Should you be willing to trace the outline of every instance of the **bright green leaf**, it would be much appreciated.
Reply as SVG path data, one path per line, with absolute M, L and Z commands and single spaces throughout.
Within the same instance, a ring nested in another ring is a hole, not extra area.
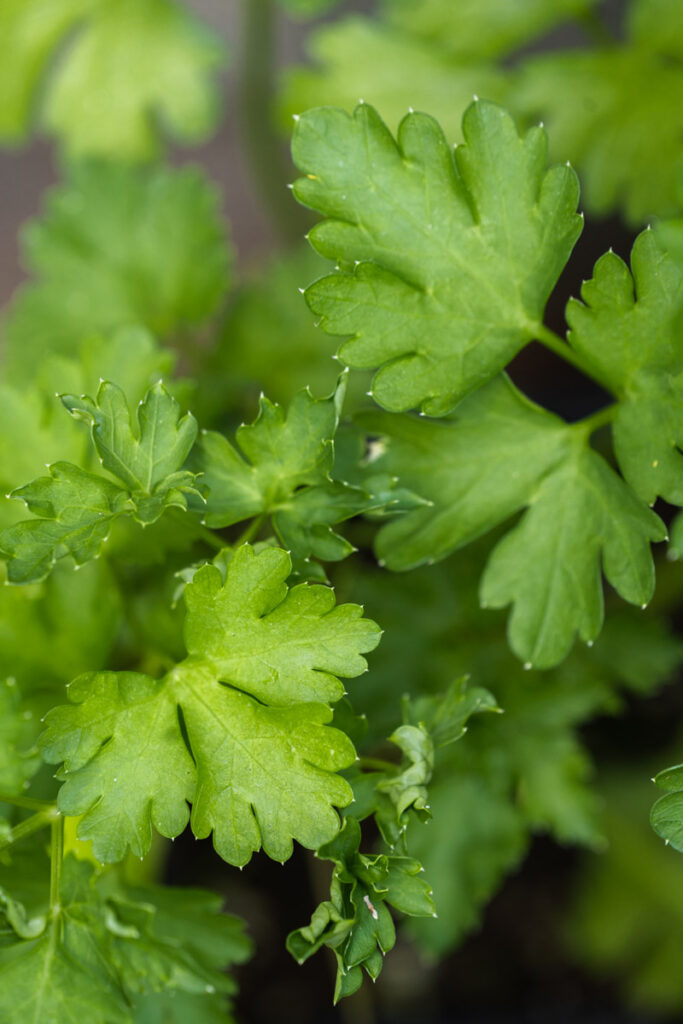
M 283 90 L 278 102 L 283 125 L 289 133 L 292 116 L 315 106 L 327 105 L 352 110 L 361 98 L 382 112 L 383 119 L 393 129 L 411 109 L 428 111 L 438 120 L 449 139 L 461 141 L 461 113 L 475 94 L 490 100 L 503 100 L 505 93 L 507 77 L 506 73 L 479 59 L 455 62 L 437 48 L 413 35 L 408 35 L 358 15 L 352 15 L 330 25 L 323 25 L 312 31 L 307 40 L 306 47 L 313 64 L 286 69 Z
M 619 210 L 633 225 L 641 225 L 653 216 L 672 216 L 678 212 L 678 184 L 683 166 L 680 143 L 683 78 L 680 62 L 650 52 L 648 48 L 628 44 L 592 50 L 572 50 L 529 57 L 522 65 L 517 82 L 506 99 L 513 110 L 532 121 L 542 118 L 548 129 L 553 159 L 571 159 L 579 171 L 587 207 L 599 217 Z M 661 35 L 669 37 L 671 22 L 661 23 Z
M 49 355 L 78 356 L 85 338 L 123 326 L 141 324 L 167 341 L 205 322 L 215 311 L 227 285 L 228 253 L 216 195 L 198 171 L 192 169 L 140 171 L 114 165 L 88 164 L 75 167 L 69 182 L 50 192 L 42 218 L 29 224 L 23 236 L 24 262 L 38 281 L 21 289 L 10 313 L 6 329 L 9 378 L 20 384 L 35 379 L 36 366 Z M 131 346 L 139 344 L 135 336 L 130 337 Z
M 514 4 L 506 0 L 458 0 L 457 4 L 448 0 L 384 0 L 383 4 L 388 20 L 408 32 L 421 36 L 437 47 L 461 58 L 476 56 L 502 56 L 520 46 L 526 46 L 536 37 L 555 27 L 559 23 L 583 15 L 595 5 L 595 0 L 557 0 L 550 4 L 543 0 L 515 0 Z
M 360 654 L 376 647 L 380 630 L 355 605 L 334 606 L 334 594 L 327 588 L 301 585 L 288 590 L 285 582 L 292 568 L 286 552 L 268 546 L 257 554 L 247 544 L 237 550 L 227 565 L 225 583 L 215 566 L 203 566 L 184 590 L 187 612 L 185 636 L 189 657 L 159 682 L 138 674 L 101 673 L 79 678 L 69 690 L 74 704 L 51 711 L 42 743 L 44 756 L 51 762 L 64 761 L 60 807 L 72 814 L 84 814 L 78 835 L 92 839 L 96 855 L 104 862 L 120 859 L 128 845 L 142 856 L 149 847 L 152 824 L 165 835 L 179 834 L 187 818 L 187 800 L 193 801 L 192 829 L 201 838 L 213 831 L 216 849 L 229 863 L 244 864 L 262 844 L 268 855 L 283 861 L 291 854 L 293 838 L 313 849 L 329 838 L 339 825 L 333 806 L 345 806 L 352 798 L 350 786 L 334 772 L 353 763 L 355 753 L 345 734 L 327 726 L 333 715 L 326 702 L 340 698 L 343 688 L 337 677 L 361 675 L 367 666 Z M 186 744 L 176 708 L 181 707 Z
M 571 327 L 569 341 L 601 379 L 609 382 L 620 398 L 613 426 L 616 455 L 625 478 L 642 498 L 652 505 L 659 494 L 672 504 L 683 505 L 683 337 L 678 320 L 683 310 L 683 268 L 661 248 L 653 232 L 645 231 L 637 238 L 632 251 L 631 272 L 622 260 L 611 252 L 602 257 L 595 266 L 594 277 L 582 286 L 582 302 L 571 300 L 567 308 L 567 318 Z
M 48 575 L 57 559 L 70 554 L 77 566 L 96 557 L 109 533 L 113 520 L 128 507 L 128 496 L 125 491 L 105 478 L 87 473 L 68 463 L 58 462 L 49 466 L 50 476 L 41 477 L 13 492 L 13 497 L 21 498 L 38 518 L 23 521 L 7 528 L 0 535 L 0 549 L 7 562 L 8 580 L 13 583 L 29 583 L 42 580 Z
M 306 298 L 328 333 L 354 335 L 339 351 L 344 361 L 355 367 L 381 367 L 373 382 L 373 395 L 382 406 L 398 412 L 416 406 L 435 416 L 448 411 L 462 397 L 494 376 L 541 328 L 545 303 L 582 228 L 575 210 L 579 190 L 574 172 L 566 165 L 546 170 L 546 141 L 543 129 L 533 128 L 521 139 L 510 116 L 501 107 L 482 101 L 470 105 L 462 121 L 466 143 L 452 151 L 436 122 L 424 114 L 410 114 L 402 121 L 396 142 L 373 108 L 360 104 L 352 118 L 340 111 L 323 108 L 305 113 L 297 123 L 293 141 L 293 158 L 305 175 L 294 184 L 298 200 L 329 218 L 311 231 L 310 240 L 319 253 L 341 262 L 343 269 L 311 285 Z
M 166 507 L 174 506 L 183 509 L 187 507 L 186 493 L 197 493 L 194 486 L 195 474 L 181 470 L 197 436 L 197 423 L 190 412 L 181 417 L 179 405 L 160 382 L 153 385 L 139 405 L 134 423 L 124 392 L 116 385 L 103 381 L 95 402 L 87 396 L 63 395 L 62 402 L 72 415 L 92 425 L 92 438 L 102 466 L 119 479 L 130 492 L 136 507 L 135 515 L 142 524 L 154 522 Z
M 587 449 L 580 448 L 542 481 L 521 521 L 494 549 L 481 582 L 482 604 L 497 608 L 514 603 L 508 629 L 511 647 L 523 661 L 540 668 L 553 666 L 567 655 L 576 634 L 587 643 L 595 640 L 603 623 L 603 596 L 599 570 L 600 562 L 606 577 L 624 599 L 634 604 L 646 606 L 654 591 L 654 569 L 649 542 L 663 540 L 667 533 L 661 520 L 636 498 L 599 455 Z
M 70 154 L 80 157 L 95 155 L 137 160 L 157 155 L 162 132 L 189 143 L 207 137 L 217 121 L 218 107 L 211 80 L 224 62 L 224 51 L 219 39 L 172 0 L 69 0 L 56 6 L 45 0 L 8 0 L 0 18 L 0 84 L 5 101 L 0 119 L 0 134 L 14 142 L 28 135 L 33 109 L 37 106 L 42 124 L 59 139 Z M 52 82 L 43 97 L 38 89 L 47 71 Z

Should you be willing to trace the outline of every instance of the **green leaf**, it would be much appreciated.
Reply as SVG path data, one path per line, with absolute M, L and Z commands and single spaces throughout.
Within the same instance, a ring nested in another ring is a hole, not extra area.
M 380 438 L 371 469 L 398 475 L 402 483 L 430 502 L 383 526 L 376 544 L 377 557 L 392 570 L 404 570 L 439 560 L 505 521 L 526 504 L 547 472 L 562 459 L 568 448 L 568 430 L 562 420 L 530 403 L 504 375 L 478 390 L 458 406 L 451 420 L 435 421 L 378 413 L 365 413 L 358 418 L 361 425 Z
M 339 261 L 343 269 L 313 284 L 306 298 L 328 333 L 354 335 L 339 351 L 344 361 L 355 367 L 381 367 L 373 382 L 373 397 L 394 412 L 418 406 L 428 413 L 439 416 L 497 373 L 540 330 L 545 303 L 581 231 L 581 218 L 574 213 L 579 191 L 574 172 L 566 165 L 546 171 L 546 143 L 543 129 L 533 128 L 521 139 L 510 116 L 498 106 L 484 101 L 471 104 L 463 119 L 464 145 L 452 152 L 437 123 L 424 114 L 411 114 L 402 120 L 396 142 L 374 109 L 362 103 L 351 118 L 341 111 L 323 108 L 305 113 L 297 122 L 293 142 L 293 159 L 306 176 L 294 183 L 298 200 L 330 218 L 312 230 L 310 240 L 319 253 Z
M 187 509 L 187 494 L 200 495 L 195 486 L 195 474 L 181 469 L 196 436 L 197 423 L 189 413 L 181 418 L 178 404 L 159 382 L 151 387 L 138 407 L 137 424 L 133 422 L 125 396 L 116 385 L 102 381 L 96 402 L 87 397 L 63 396 L 62 401 L 71 414 L 92 423 L 93 441 L 102 466 L 119 479 L 124 487 L 65 462 L 58 462 L 49 467 L 50 476 L 40 478 L 12 492 L 11 496 L 22 499 L 30 510 L 40 518 L 21 522 L 7 528 L 0 535 L 0 549 L 7 560 L 8 581 L 16 583 L 36 582 L 46 577 L 58 558 L 69 554 L 78 565 L 98 556 L 115 519 L 124 512 L 129 513 L 143 526 L 154 522 L 169 508 Z
M 6 326 L 8 371 L 13 382 L 34 381 L 36 366 L 49 355 L 79 356 L 84 339 L 123 326 L 139 323 L 167 341 L 205 322 L 215 311 L 225 291 L 228 278 L 228 252 L 216 194 L 197 169 L 136 171 L 114 164 L 78 164 L 68 182 L 49 193 L 42 218 L 29 224 L 23 235 L 23 261 L 38 281 L 21 289 L 13 306 Z M 138 347 L 139 336 L 131 335 L 129 345 Z M 103 370 L 97 366 L 97 376 L 87 387 L 93 387 Z
M 190 412 L 181 417 L 179 405 L 160 382 L 153 385 L 139 405 L 134 423 L 124 392 L 117 386 L 103 380 L 95 401 L 87 396 L 63 395 L 62 402 L 72 415 L 92 425 L 93 442 L 103 467 L 119 479 L 129 491 L 135 504 L 135 517 L 143 524 L 154 522 L 167 507 L 187 508 L 187 493 L 198 493 L 194 487 L 195 475 L 181 469 L 197 437 L 197 423 Z
M 21 694 L 13 677 L 0 682 L 0 791 L 6 795 L 20 795 L 41 764 L 35 740 L 35 722 L 33 713 L 27 705 L 22 705 Z
M 203 566 L 185 588 L 187 658 L 159 682 L 134 673 L 99 673 L 79 678 L 68 691 L 75 704 L 51 711 L 42 741 L 43 756 L 51 763 L 64 762 L 59 803 L 64 813 L 83 814 L 78 836 L 91 839 L 96 856 L 104 862 L 120 859 L 128 845 L 141 856 L 149 849 L 152 824 L 165 835 L 178 835 L 187 820 L 187 801 L 193 801 L 192 829 L 199 838 L 213 831 L 216 849 L 227 862 L 242 865 L 262 846 L 271 857 L 282 861 L 291 855 L 292 838 L 315 849 L 338 829 L 338 817 L 332 805 L 344 806 L 353 798 L 349 785 L 334 772 L 353 763 L 355 752 L 345 734 L 327 726 L 333 716 L 327 702 L 340 699 L 344 689 L 338 678 L 363 674 L 367 664 L 360 654 L 376 647 L 380 630 L 354 605 L 335 606 L 331 589 L 303 584 L 288 590 L 285 582 L 292 568 L 285 551 L 267 547 L 257 553 L 247 545 L 238 548 L 226 566 L 225 582 L 215 566 Z
M 586 857 L 580 865 L 569 915 L 563 930 L 568 940 L 568 951 L 577 964 L 595 977 L 599 984 L 606 984 L 619 993 L 619 998 L 647 1019 L 677 1019 L 683 1007 L 683 980 L 676 966 L 683 955 L 683 894 L 679 887 L 681 864 L 680 855 L 664 845 L 646 825 L 651 793 L 647 780 L 649 767 L 630 763 L 628 769 L 608 774 L 601 789 L 605 810 L 604 818 L 609 844 L 601 857 Z
M 592 51 L 576 49 L 529 57 L 522 65 L 516 83 L 506 98 L 512 109 L 528 120 L 542 118 L 547 126 L 553 159 L 571 159 L 579 169 L 586 207 L 598 217 L 619 211 L 632 225 L 640 226 L 654 215 L 663 217 L 675 215 L 679 208 L 677 193 L 683 162 L 680 145 L 680 109 L 683 96 L 683 82 L 678 61 L 651 52 L 650 48 L 626 42 L 623 46 L 610 46 Z M 669 19 L 661 23 L 657 35 L 674 38 L 676 30 Z M 648 18 L 648 35 L 657 22 Z
M 654 567 L 648 542 L 664 540 L 667 531 L 660 519 L 638 500 L 600 456 L 588 449 L 578 448 L 568 459 L 542 481 L 521 521 L 494 549 L 481 582 L 481 603 L 496 608 L 513 603 L 508 630 L 511 647 L 526 664 L 546 668 L 558 663 L 570 649 L 576 634 L 587 643 L 595 641 L 603 622 L 603 594 L 599 572 L 600 562 L 608 580 L 625 600 L 645 607 L 654 591 Z
M 673 562 L 683 557 L 683 513 L 679 513 L 674 519 L 671 530 L 671 541 L 668 556 Z
M 518 0 L 513 5 L 504 0 L 460 0 L 456 5 L 446 0 L 384 0 L 384 8 L 389 21 L 410 33 L 419 35 L 437 47 L 461 59 L 476 55 L 490 57 L 502 56 L 519 47 L 528 45 L 535 37 L 547 32 L 561 22 L 581 16 L 595 6 L 595 0 L 558 0 L 550 5 L 543 0 Z
M 13 583 L 27 583 L 40 581 L 48 575 L 57 559 L 70 554 L 77 566 L 98 556 L 114 519 L 128 507 L 128 495 L 121 488 L 102 477 L 87 473 L 68 463 L 58 462 L 49 467 L 50 476 L 42 477 L 14 491 L 11 496 L 22 499 L 39 518 L 23 521 L 2 531 L 0 535 L 0 550 L 7 563 L 7 579 Z
M 653 232 L 645 231 L 639 235 L 633 247 L 630 273 L 626 264 L 611 251 L 597 262 L 593 279 L 582 284 L 582 302 L 571 300 L 567 308 L 567 318 L 571 328 L 569 342 L 603 380 L 608 381 L 620 399 L 613 427 L 616 454 L 624 476 L 641 498 L 652 505 L 659 494 L 672 504 L 683 505 L 683 369 L 683 338 L 678 321 L 683 308 L 683 267 L 663 250 Z
M 455 62 L 438 48 L 412 34 L 404 34 L 367 17 L 351 15 L 329 25 L 323 25 L 312 30 L 306 41 L 306 50 L 312 62 L 285 70 L 283 90 L 278 100 L 281 123 L 289 134 L 291 118 L 314 106 L 337 106 L 351 111 L 361 97 L 380 111 L 387 124 L 393 129 L 410 109 L 428 111 L 438 120 L 449 139 L 461 142 L 461 113 L 476 94 L 491 100 L 503 100 L 508 74 L 479 59 Z
M 331 885 L 330 901 L 322 902 L 314 912 L 309 925 L 290 933 L 286 948 L 301 964 L 324 945 L 334 950 L 337 961 L 337 977 L 335 989 L 335 1001 L 356 991 L 362 983 L 362 968 L 374 981 L 380 973 L 384 954 L 394 947 L 395 929 L 387 904 L 411 916 L 435 916 L 429 884 L 420 879 L 421 865 L 410 857 L 360 854 L 361 830 L 356 818 L 346 817 L 343 828 L 337 837 L 319 849 L 317 856 L 335 862 Z
M 653 806 L 651 812 L 651 824 L 656 833 L 675 849 L 683 852 L 683 766 L 677 765 L 659 772 L 653 780 L 660 788 L 666 790 L 666 794 L 658 799 Z
M 47 0 L 7 0 L 0 19 L 0 88 L 6 100 L 0 120 L 0 137 L 19 142 L 28 135 L 35 107 L 40 111 L 40 121 L 73 156 L 103 155 L 132 160 L 145 159 L 158 154 L 162 132 L 185 142 L 196 142 L 207 136 L 216 124 L 218 108 L 211 80 L 225 60 L 222 44 L 204 25 L 171 0 L 67 0 L 57 8 Z M 48 71 L 52 80 L 43 97 L 41 82 Z
M 127 888 L 111 873 L 97 874 L 92 863 L 78 860 L 71 853 L 63 860 L 59 906 L 52 909 L 48 924 L 43 916 L 41 933 L 25 939 L 18 933 L 0 949 L 0 1012 L 8 1024 L 29 1021 L 33 1024 L 59 1024 L 92 1018 L 105 1024 L 126 1024 L 155 1020 L 155 1003 L 163 1004 L 168 995 L 190 995 L 199 1021 L 215 1021 L 215 1014 L 225 1010 L 225 996 L 235 992 L 234 982 L 222 972 L 227 965 L 243 961 L 251 950 L 238 919 L 220 913 L 222 899 L 204 891 L 149 887 Z
M 0 587 L 0 674 L 16 680 L 23 693 L 62 686 L 81 672 L 105 665 L 109 656 L 121 622 L 122 606 L 121 596 L 116 579 L 104 559 L 85 565 L 77 572 L 65 564 L 57 567 L 43 583 L 20 587 Z
M 210 527 L 221 528 L 251 517 L 270 515 L 276 535 L 298 562 L 307 561 L 311 555 L 326 561 L 338 561 L 356 549 L 331 529 L 334 525 L 364 512 L 398 508 L 404 495 L 394 490 L 394 482 L 387 488 L 375 489 L 371 480 L 362 488 L 331 477 L 334 461 L 334 440 L 345 392 L 346 378 L 344 373 L 329 398 L 315 399 L 308 389 L 298 391 L 287 410 L 261 396 L 258 416 L 252 424 L 240 426 L 236 433 L 237 449 L 220 433 L 203 431 L 197 465 L 209 490 L 203 521 Z
M 372 467 L 400 476 L 401 483 L 430 501 L 430 505 L 414 510 L 382 528 L 375 545 L 379 559 L 392 570 L 403 570 L 440 559 L 492 529 L 527 505 L 525 516 L 493 552 L 482 581 L 481 604 L 499 608 L 514 602 L 509 633 L 513 649 L 524 662 L 547 668 L 565 658 L 576 632 L 586 641 L 594 640 L 603 624 L 602 591 L 598 570 L 602 553 L 604 573 L 623 598 L 638 605 L 650 601 L 655 577 L 648 541 L 664 538 L 666 529 L 598 455 L 582 444 L 581 436 L 558 419 L 528 402 L 503 376 L 465 400 L 447 422 L 429 422 L 415 418 L 373 414 L 360 418 L 367 427 L 380 433 L 380 453 Z

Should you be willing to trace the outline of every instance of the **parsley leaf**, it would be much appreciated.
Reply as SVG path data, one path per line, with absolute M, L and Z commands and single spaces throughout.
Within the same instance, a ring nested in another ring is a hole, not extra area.
M 96 402 L 87 397 L 62 396 L 63 403 L 74 416 L 93 422 L 93 441 L 103 467 L 119 479 L 120 484 L 85 471 L 69 463 L 58 462 L 49 467 L 50 476 L 40 478 L 12 492 L 12 496 L 21 499 L 39 518 L 18 523 L 0 533 L 0 548 L 7 560 L 9 581 L 17 583 L 34 582 L 43 579 L 50 571 L 56 560 L 68 554 L 78 565 L 98 556 L 115 518 L 127 511 L 142 525 L 153 523 L 170 507 L 186 509 L 188 493 L 198 494 L 194 486 L 195 474 L 180 469 L 196 437 L 197 423 L 189 413 L 181 418 L 178 404 L 158 381 L 139 404 L 135 426 L 125 396 L 116 385 L 102 381 Z
M 506 101 L 523 117 L 532 120 L 542 117 L 548 128 L 553 158 L 564 158 L 568 153 L 580 171 L 586 203 L 595 214 L 603 216 L 615 210 L 622 211 L 628 221 L 637 226 L 652 215 L 669 216 L 678 212 L 677 191 L 683 162 L 680 155 L 681 107 L 683 83 L 680 67 L 680 52 L 675 60 L 628 41 L 623 45 L 590 50 L 571 50 L 527 58 Z M 672 22 L 663 22 L 667 36 Z M 648 21 L 648 33 L 655 19 Z
M 384 414 L 368 414 L 362 422 L 384 434 L 384 451 L 373 464 L 373 469 L 399 474 L 402 483 L 432 502 L 381 528 L 376 546 L 379 557 L 390 569 L 403 570 L 442 558 L 503 522 L 526 505 L 527 511 L 519 524 L 496 546 L 484 575 L 481 590 L 482 603 L 495 608 L 514 603 L 509 629 L 510 645 L 523 661 L 540 668 L 557 664 L 569 651 L 576 631 L 584 641 L 593 641 L 601 629 L 603 613 L 602 589 L 597 570 L 602 556 L 604 573 L 623 598 L 638 605 L 650 601 L 655 577 L 648 542 L 665 538 L 664 524 L 639 500 L 598 454 L 585 447 L 582 436 L 552 415 L 532 405 L 502 376 L 463 402 L 447 422 L 433 422 Z
M 93 864 L 69 854 L 63 861 L 59 905 L 45 915 L 33 918 L 31 934 L 15 933 L 0 951 L 0 1012 L 8 1024 L 29 1021 L 36 1024 L 71 1024 L 86 1017 L 111 1024 L 132 1024 L 146 1019 L 154 1020 L 155 1003 L 163 1005 L 166 995 L 177 993 L 194 997 L 198 1021 L 213 1021 L 211 1010 L 225 1012 L 225 997 L 235 991 L 234 982 L 223 973 L 224 966 L 246 959 L 251 947 L 237 918 L 220 914 L 221 898 L 199 890 L 166 890 L 152 886 L 130 888 L 122 885 L 111 873 L 97 874 Z M 6 913 L 10 927 L 20 923 L 21 904 L 14 904 L 13 913 Z M 137 1014 L 140 1003 L 147 1017 Z
M 29 133 L 32 112 L 38 99 L 41 125 L 58 137 L 72 156 L 96 155 L 137 160 L 155 156 L 159 152 L 161 131 L 185 142 L 197 142 L 208 135 L 217 120 L 218 107 L 210 80 L 224 62 L 224 50 L 217 36 L 172 0 L 66 0 L 55 7 L 49 0 L 7 0 L 0 15 L 0 89 L 6 101 L 0 114 L 0 136 L 19 141 Z M 38 91 L 45 72 L 51 71 L 51 87 L 42 98 Z
M 226 289 L 229 256 L 215 192 L 196 169 L 135 170 L 116 165 L 78 164 L 67 183 L 50 192 L 42 218 L 29 224 L 23 236 L 23 261 L 38 280 L 21 289 L 9 315 L 6 331 L 8 372 L 11 380 L 21 384 L 35 379 L 35 368 L 48 355 L 79 357 L 84 339 L 124 326 L 144 325 L 154 334 L 169 340 L 205 322 L 215 311 Z
M 380 973 L 384 956 L 395 944 L 396 932 L 387 904 L 413 916 L 435 916 L 429 884 L 418 877 L 422 866 L 412 858 L 385 854 L 369 855 L 359 853 L 361 838 L 360 826 L 354 817 L 346 817 L 342 831 L 331 841 L 318 849 L 317 856 L 334 862 L 330 899 L 320 904 L 314 912 L 309 925 L 290 933 L 286 942 L 289 951 L 301 964 L 325 944 L 333 949 L 337 960 L 337 975 L 334 1002 L 357 991 L 362 982 L 362 968 L 374 981 Z
M 330 25 L 322 25 L 311 32 L 306 41 L 306 48 L 312 63 L 287 69 L 284 78 L 284 88 L 279 100 L 281 120 L 289 133 L 292 117 L 312 107 L 327 105 L 352 110 L 360 97 L 382 112 L 384 120 L 393 128 L 411 108 L 430 111 L 451 139 L 461 141 L 461 114 L 475 93 L 492 100 L 503 100 L 506 89 L 506 73 L 479 59 L 455 63 L 437 47 L 413 35 L 404 34 L 366 17 L 351 15 Z
M 579 189 L 574 171 L 565 166 L 545 170 L 546 142 L 542 128 L 533 128 L 521 139 L 511 118 L 502 108 L 484 101 L 471 104 L 463 118 L 464 144 L 452 152 L 437 123 L 424 114 L 410 114 L 402 121 L 396 142 L 374 109 L 362 103 L 351 117 L 341 111 L 323 108 L 305 113 L 297 123 L 293 140 L 293 160 L 306 175 L 294 184 L 296 198 L 330 218 L 312 230 L 310 240 L 319 253 L 339 261 L 343 269 L 309 286 L 306 299 L 329 333 L 354 335 L 339 351 L 345 362 L 356 367 L 381 367 L 373 382 L 373 395 L 383 407 L 396 411 L 418 406 L 431 415 L 444 414 L 462 397 L 494 376 L 541 328 L 545 303 L 581 231 L 581 219 L 575 212 Z
M 632 250 L 631 271 L 617 255 L 609 251 L 596 264 L 593 278 L 582 285 L 582 302 L 571 300 L 566 310 L 570 327 L 569 342 L 611 387 L 620 399 L 613 426 L 616 455 L 625 478 L 643 499 L 652 505 L 659 494 L 672 504 L 683 505 L 683 339 L 678 322 L 683 309 L 683 267 L 662 250 L 653 232 L 647 230 L 639 235 Z
M 422 37 L 453 55 L 462 58 L 477 55 L 492 57 L 502 55 L 528 43 L 560 22 L 585 14 L 595 4 L 595 0 L 561 0 L 549 5 L 543 0 L 518 0 L 513 4 L 500 0 L 461 0 L 456 4 L 443 0 L 384 0 L 384 6 L 388 20 L 403 29 Z
M 214 843 L 220 855 L 230 863 L 243 865 L 261 845 L 272 858 L 284 860 L 291 855 L 292 839 L 314 848 L 334 834 L 339 822 L 332 805 L 345 806 L 352 798 L 350 786 L 334 772 L 353 763 L 355 753 L 346 735 L 328 725 L 333 715 L 327 703 L 341 698 L 344 689 L 337 676 L 358 676 L 367 668 L 361 653 L 375 648 L 380 630 L 354 605 L 334 606 L 334 594 L 327 587 L 300 585 L 288 590 L 285 582 L 292 568 L 286 551 L 266 547 L 257 554 L 246 544 L 228 561 L 224 583 L 218 568 L 204 565 L 185 588 L 187 658 L 160 681 L 134 673 L 98 673 L 79 678 L 69 689 L 74 704 L 51 711 L 42 740 L 43 755 L 50 763 L 64 762 L 59 803 L 65 814 L 84 814 L 78 835 L 92 839 L 96 857 L 105 862 L 121 859 L 128 846 L 141 856 L 149 849 L 152 823 L 163 835 L 176 836 L 187 822 L 187 801 L 193 801 L 192 830 L 200 838 L 215 830 Z
M 198 465 L 208 492 L 203 520 L 211 528 L 225 527 L 254 516 L 270 515 L 276 535 L 299 564 L 312 556 L 327 561 L 339 561 L 356 549 L 332 529 L 334 525 L 356 515 L 371 511 L 395 511 L 420 501 L 405 493 L 397 491 L 394 482 L 371 476 L 360 487 L 332 477 L 334 462 L 334 440 L 345 392 L 347 375 L 343 373 L 334 392 L 326 399 L 315 399 L 307 388 L 298 392 L 285 412 L 281 406 L 261 396 L 258 416 L 252 424 L 240 426 L 236 433 L 237 449 L 220 433 L 203 431 L 199 447 Z

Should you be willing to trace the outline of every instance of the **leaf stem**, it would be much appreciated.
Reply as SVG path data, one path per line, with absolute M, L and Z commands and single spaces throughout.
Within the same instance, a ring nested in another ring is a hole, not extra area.
M 398 765 L 387 760 L 372 757 L 360 756 L 358 763 L 359 767 L 370 770 L 375 770 L 395 772 Z
M 228 545 L 225 541 L 214 533 L 211 529 L 200 523 L 198 527 L 201 538 L 207 545 L 218 551 L 222 550 Z
M 54 825 L 56 817 L 59 813 L 55 807 L 52 806 L 47 809 L 42 810 L 33 815 L 29 818 L 15 826 L 4 838 L 0 839 L 0 849 L 13 844 L 39 830 L 49 825 Z
M 609 423 L 614 419 L 619 407 L 618 403 L 611 403 L 595 413 L 587 417 L 572 424 L 572 428 L 585 434 L 588 436 Z
M 64 820 L 60 814 L 59 817 L 52 820 L 51 846 L 50 905 L 50 915 L 54 918 L 59 914 L 61 907 L 60 896 L 62 865 L 64 853 Z
M 257 535 L 266 519 L 266 513 L 262 513 L 253 520 L 239 536 L 235 542 L 233 547 L 238 547 L 250 541 Z
M 31 810 L 42 811 L 47 811 L 56 805 L 45 801 L 41 801 L 21 795 L 8 795 L 0 792 L 0 805 L 2 803 Z
M 251 173 L 257 184 L 280 241 L 287 245 L 299 239 L 306 232 L 303 215 L 290 196 L 286 186 L 291 177 L 291 172 L 279 139 L 272 127 L 273 114 L 272 99 L 276 92 L 276 9 L 272 0 L 244 0 L 242 11 L 244 29 L 240 86 L 242 131 Z
M 547 348 L 569 363 L 586 376 L 593 379 L 597 379 L 594 369 L 588 366 L 581 357 L 570 347 L 568 343 L 552 330 L 541 324 L 535 327 L 534 332 L 536 339 Z

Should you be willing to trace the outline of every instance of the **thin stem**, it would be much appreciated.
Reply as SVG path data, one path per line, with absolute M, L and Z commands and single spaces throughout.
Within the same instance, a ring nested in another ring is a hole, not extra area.
M 244 26 L 240 91 L 242 130 L 251 173 L 256 182 L 275 229 L 283 244 L 291 244 L 305 233 L 305 219 L 286 188 L 291 176 L 291 170 L 280 141 L 272 126 L 273 115 L 272 99 L 276 92 L 276 46 L 277 36 L 276 9 L 272 0 L 245 0 L 242 7 Z
M 209 528 L 202 524 L 198 524 L 198 530 L 202 540 L 216 551 L 221 551 L 227 546 L 226 542 L 218 536 Z
M 51 846 L 50 905 L 50 915 L 55 918 L 59 913 L 61 908 L 60 897 L 62 864 L 64 852 L 64 822 L 61 814 L 57 819 L 53 819 L 52 823 Z
M 48 809 L 42 810 L 15 826 L 4 838 L 0 839 L 0 849 L 13 844 L 39 830 L 55 822 L 55 815 L 60 814 L 53 806 Z
M 580 431 L 588 436 L 609 423 L 613 420 L 619 408 L 618 403 L 611 403 L 595 413 L 577 422 L 572 425 L 573 429 Z
M 26 796 L 8 795 L 0 792 L 0 803 L 8 804 L 14 806 L 31 810 L 44 811 L 54 807 L 51 803 L 34 799 Z
M 238 547 L 250 541 L 257 535 L 266 519 L 266 514 L 264 513 L 255 518 L 239 536 L 235 542 L 233 547 Z
M 359 767 L 371 770 L 389 771 L 393 772 L 397 769 L 397 765 L 387 760 L 371 757 L 361 756 L 358 761 Z
M 612 385 L 601 378 L 595 367 L 588 364 L 578 353 L 573 350 L 567 342 L 553 331 L 544 325 L 537 325 L 534 331 L 536 339 L 564 360 L 572 365 L 587 377 L 594 380 L 608 391 L 612 391 Z
M 193 516 L 188 517 L 188 513 L 177 509 L 173 509 L 170 514 L 178 525 L 183 528 L 194 533 L 195 537 L 199 536 L 207 545 L 218 551 L 222 550 L 226 546 L 226 542 L 216 535 L 216 533 L 206 526 Z

